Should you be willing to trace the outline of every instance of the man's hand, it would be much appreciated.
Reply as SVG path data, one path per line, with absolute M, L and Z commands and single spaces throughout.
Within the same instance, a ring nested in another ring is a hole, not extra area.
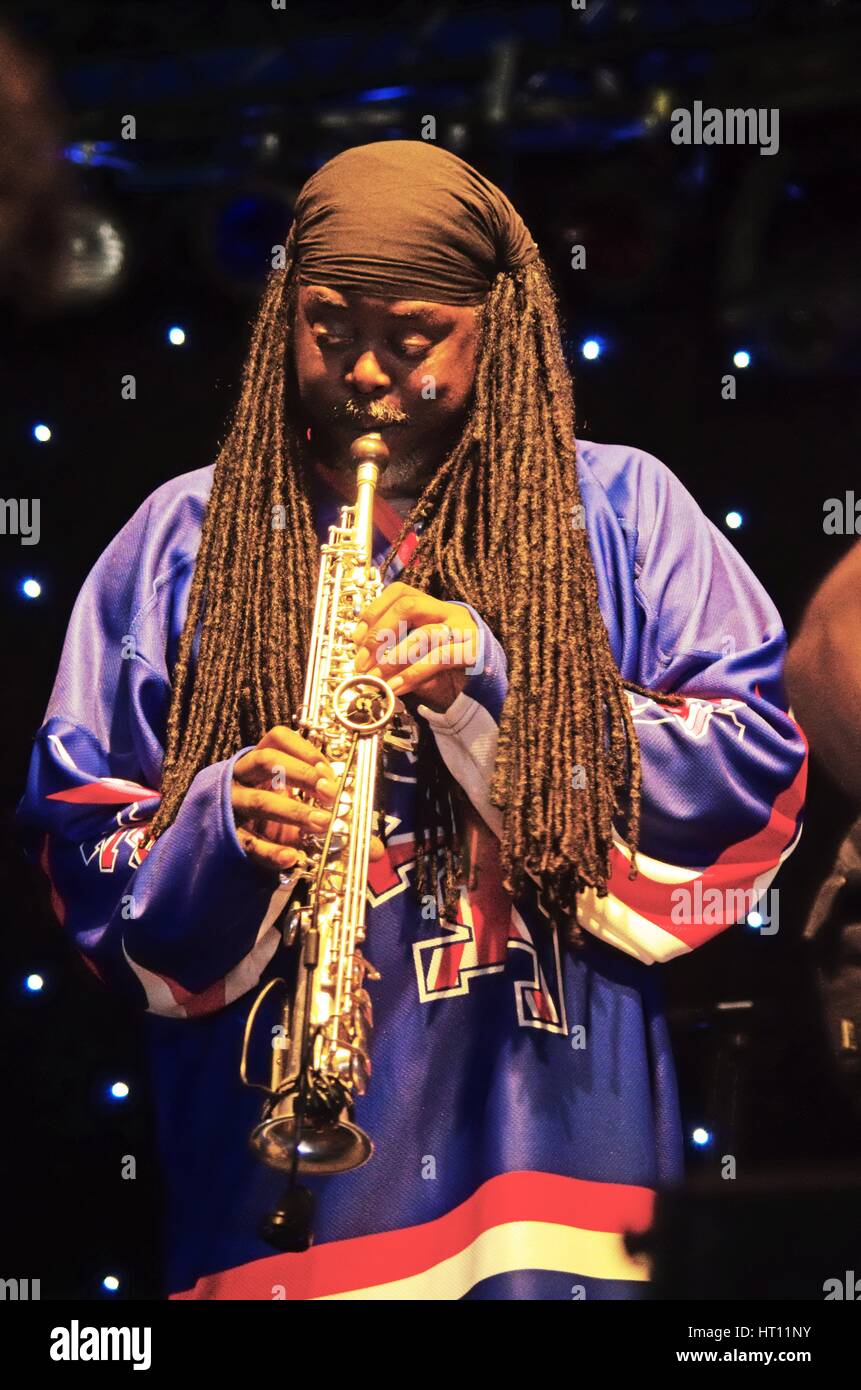
M 364 673 L 381 676 L 399 697 L 415 693 L 430 707 L 439 711 L 447 709 L 464 687 L 470 675 L 466 668 L 476 665 L 480 631 L 467 609 L 459 604 L 440 601 L 407 584 L 394 581 L 360 614 L 354 634 L 357 645 L 356 669 Z
M 313 744 L 287 726 L 275 726 L 264 735 L 256 747 L 236 762 L 231 792 L 232 806 L 239 840 L 249 857 L 265 868 L 285 871 L 305 861 L 304 839 L 307 834 L 322 835 L 329 823 L 337 789 L 337 780 L 334 770 Z M 370 859 L 374 861 L 384 857 L 385 850 L 381 840 L 371 836 Z M 315 799 L 311 803 L 297 799 L 299 789 Z

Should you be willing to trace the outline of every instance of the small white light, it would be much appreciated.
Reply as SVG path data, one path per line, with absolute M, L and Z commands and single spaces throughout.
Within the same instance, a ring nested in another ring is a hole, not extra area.
M 24 596 L 29 599 L 34 599 L 39 597 L 42 591 L 41 584 L 35 578 L 29 577 L 22 581 L 20 588 Z
M 588 360 L 595 360 L 601 355 L 601 343 L 595 338 L 585 339 L 581 346 L 581 353 L 584 358 Z
M 711 1143 L 712 1139 L 711 1133 L 705 1127 L 699 1126 L 692 1131 L 691 1138 L 693 1143 L 701 1148 Z
M 120 1282 L 118 1278 L 114 1275 L 106 1275 L 102 1281 L 102 1285 L 105 1290 L 109 1292 L 115 1292 L 119 1290 Z
M 129 1087 L 126 1082 L 119 1081 L 112 1084 L 110 1088 L 110 1094 L 116 1099 L 125 1099 L 129 1094 Z
M 751 911 L 748 915 L 746 920 L 748 925 L 754 928 L 760 928 L 763 924 L 763 919 L 761 915 L 758 911 Z
M 725 523 L 728 528 L 733 530 L 738 529 L 743 525 L 743 516 L 737 511 L 734 510 L 727 513 L 725 517 Z
M 175 325 L 168 330 L 168 338 L 171 344 L 175 346 L 184 344 L 186 340 L 186 334 L 182 327 Z
M 44 985 L 44 979 L 39 973 L 32 973 L 26 977 L 25 985 L 28 991 L 33 992 L 37 992 L 41 991 Z
M 52 432 L 49 426 L 40 422 L 33 427 L 33 436 L 38 442 L 43 443 L 48 442 L 52 437 Z
M 751 356 L 748 350 L 744 349 L 735 350 L 732 361 L 735 366 L 742 369 L 747 368 L 751 363 Z

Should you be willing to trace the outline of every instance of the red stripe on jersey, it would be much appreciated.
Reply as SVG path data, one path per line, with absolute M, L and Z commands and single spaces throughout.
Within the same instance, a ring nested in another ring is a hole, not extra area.
M 646 1230 L 651 1222 L 655 1192 L 645 1187 L 589 1181 L 543 1172 L 518 1171 L 497 1176 L 482 1184 L 472 1196 L 448 1213 L 421 1225 L 317 1245 L 302 1253 L 278 1254 L 199 1279 L 192 1290 L 170 1295 L 174 1299 L 271 1299 L 273 1285 L 283 1285 L 290 1300 L 301 1300 L 361 1289 L 410 1277 L 452 1257 L 472 1244 L 481 1233 L 501 1224 L 524 1221 L 550 1223 L 588 1231 L 615 1233 Z
M 612 872 L 608 884 L 609 892 L 621 902 L 694 949 L 731 924 L 721 906 L 734 905 L 729 893 L 749 893 L 758 877 L 775 868 L 782 854 L 795 838 L 798 816 L 803 805 L 807 773 L 804 762 L 792 783 L 777 796 L 768 823 L 752 836 L 727 847 L 709 867 L 682 882 L 664 883 L 651 879 L 641 870 L 633 881 L 628 877 L 630 866 L 628 859 L 616 848 L 611 855 Z M 717 920 L 707 924 L 681 924 L 673 920 L 673 913 L 678 914 L 678 889 L 692 891 L 699 880 L 703 895 L 715 889 L 713 914 Z
M 158 792 L 135 783 L 109 779 L 95 781 L 47 794 L 46 799 L 68 803 L 87 804 L 125 805 L 137 801 L 160 796 Z

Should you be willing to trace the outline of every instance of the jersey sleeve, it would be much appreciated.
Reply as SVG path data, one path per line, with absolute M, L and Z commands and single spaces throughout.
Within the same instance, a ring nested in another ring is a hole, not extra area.
M 170 687 L 167 665 L 169 641 L 182 627 L 177 598 L 190 581 L 194 557 L 177 542 L 176 525 L 168 537 L 163 517 L 153 538 L 147 502 L 108 546 L 84 583 L 72 613 L 52 694 L 32 751 L 26 789 L 16 812 L 25 852 L 47 877 L 54 913 L 98 978 L 138 1007 L 171 1017 L 188 1018 L 217 1010 L 253 986 L 281 939 L 274 923 L 285 901 L 285 883 L 247 858 L 236 834 L 230 795 L 233 765 L 246 749 L 201 770 L 193 780 L 173 823 L 146 853 L 146 832 L 161 802 L 158 791 Z
M 637 540 L 632 585 L 640 618 L 637 648 L 625 676 L 637 685 L 685 697 L 675 709 L 628 691 L 642 764 L 641 823 L 636 878 L 630 878 L 631 852 L 617 826 L 606 897 L 588 889 L 580 895 L 579 922 L 592 934 L 651 965 L 688 952 L 766 903 L 762 931 L 772 930 L 764 893 L 800 836 L 807 767 L 807 742 L 787 707 L 782 674 L 787 639 L 779 614 L 757 579 L 731 545 L 707 519 L 679 480 L 654 457 L 635 455 Z M 486 660 L 445 713 L 418 706 L 432 729 L 441 757 L 492 831 L 502 834 L 502 813 L 488 799 L 497 746 L 499 716 L 508 687 L 504 653 L 484 621 L 471 609 L 483 632 Z

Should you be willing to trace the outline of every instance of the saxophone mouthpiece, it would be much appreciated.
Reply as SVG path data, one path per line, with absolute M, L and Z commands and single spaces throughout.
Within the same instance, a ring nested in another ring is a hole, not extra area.
M 353 441 L 350 448 L 351 460 L 355 469 L 365 462 L 375 463 L 381 475 L 388 465 L 389 459 L 389 449 L 379 432 L 372 432 L 361 436 Z

